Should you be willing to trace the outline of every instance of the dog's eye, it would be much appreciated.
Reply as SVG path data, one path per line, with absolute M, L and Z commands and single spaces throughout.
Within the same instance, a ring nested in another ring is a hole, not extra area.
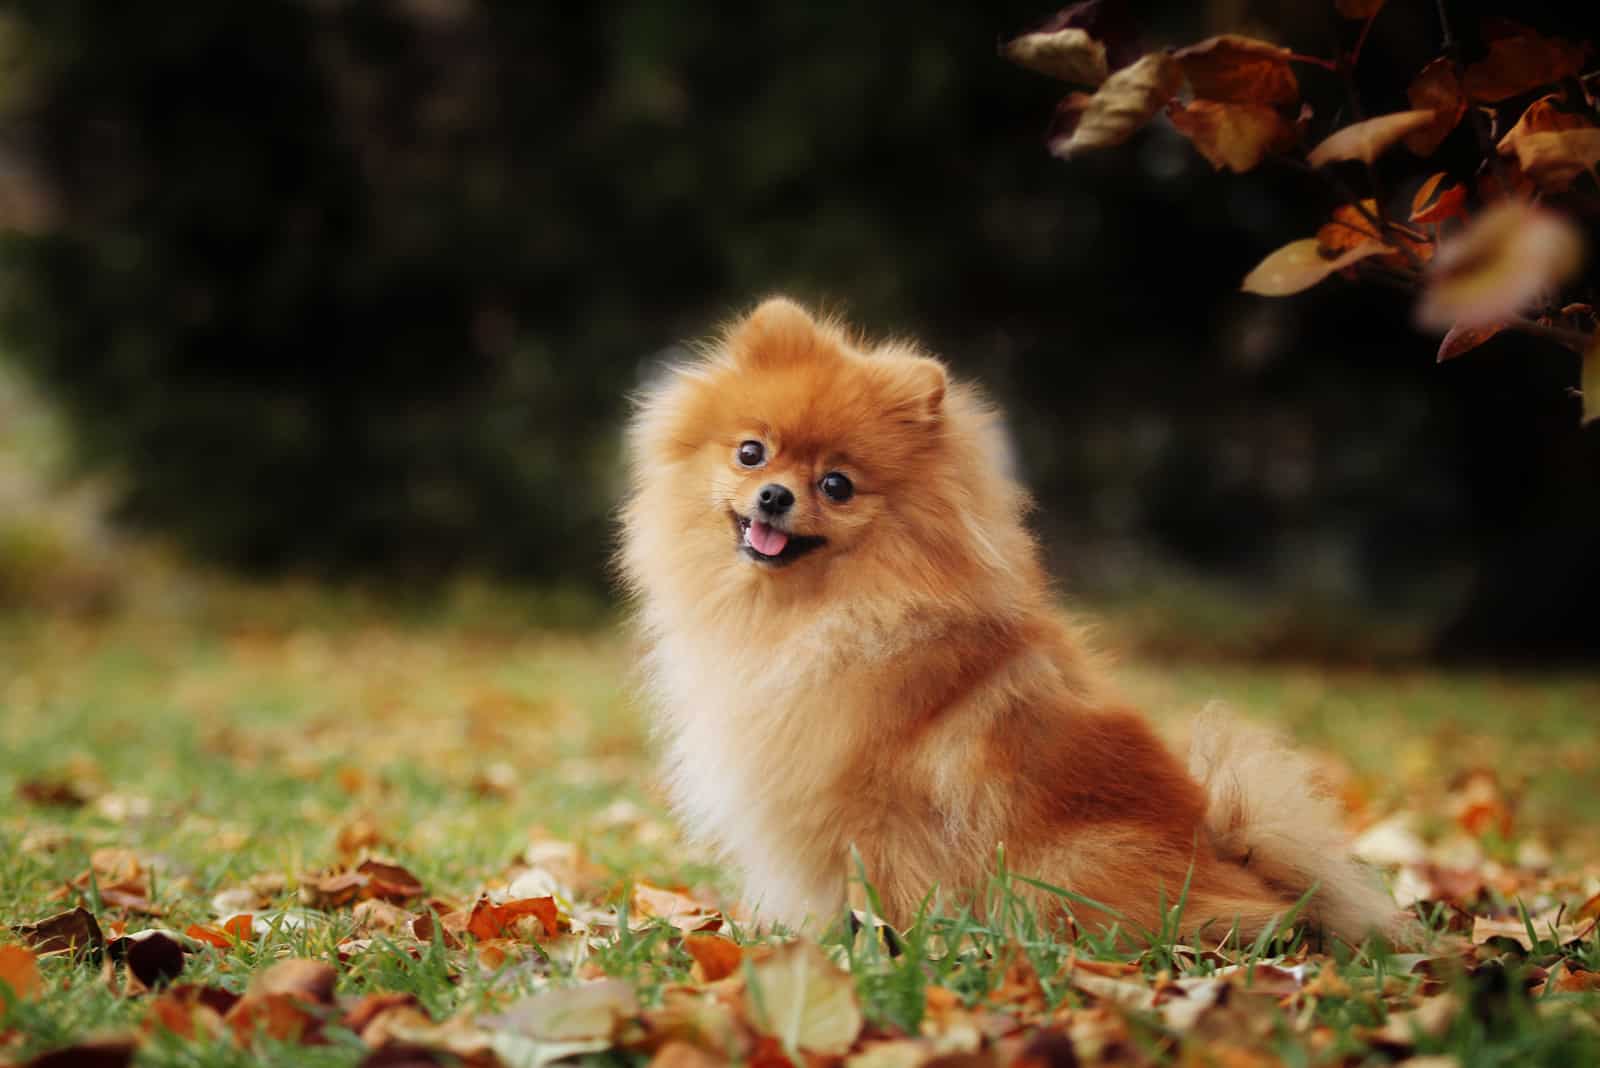
M 737 452 L 737 460 L 742 466 L 752 468 L 761 466 L 765 460 L 765 448 L 761 442 L 754 440 L 746 440 L 739 445 Z
M 833 501 L 842 503 L 848 500 L 853 496 L 854 490 L 853 484 L 849 478 L 842 473 L 835 471 L 825 475 L 819 484 L 823 493 Z

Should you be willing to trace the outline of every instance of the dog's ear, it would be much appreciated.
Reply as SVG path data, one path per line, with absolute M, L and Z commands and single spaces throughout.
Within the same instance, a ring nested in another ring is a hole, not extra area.
M 885 359 L 883 372 L 887 377 L 892 399 L 891 409 L 894 416 L 906 422 L 932 425 L 942 421 L 944 414 L 944 403 L 948 387 L 948 377 L 944 364 L 928 356 L 894 354 Z
M 727 340 L 727 347 L 734 360 L 743 366 L 769 368 L 795 362 L 812 356 L 824 342 L 816 320 L 799 304 L 785 297 L 772 297 L 765 300 L 730 330 Z

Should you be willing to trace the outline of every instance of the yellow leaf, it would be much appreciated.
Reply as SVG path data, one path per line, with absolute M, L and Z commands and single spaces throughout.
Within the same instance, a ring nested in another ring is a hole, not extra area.
M 1059 128 L 1050 141 L 1050 152 L 1062 158 L 1069 158 L 1085 150 L 1108 147 L 1123 143 L 1148 122 L 1178 90 L 1182 79 L 1175 62 L 1166 53 L 1152 53 L 1111 75 L 1093 95 L 1073 94 L 1063 101 L 1058 113 Z
M 1266 296 L 1287 296 L 1310 288 L 1337 271 L 1367 257 L 1391 251 L 1384 245 L 1376 242 L 1361 243 L 1332 258 L 1323 256 L 1317 238 L 1307 238 L 1289 243 L 1269 255 L 1248 274 L 1241 285 L 1243 291 Z
M 1106 80 L 1108 73 L 1106 47 L 1080 28 L 1071 27 L 1048 31 L 1036 31 L 1021 35 L 1003 46 L 1001 54 L 1021 66 L 1068 82 L 1097 86 Z
M 1355 123 L 1336 132 L 1312 150 L 1307 159 L 1315 167 L 1331 162 L 1359 159 L 1369 164 L 1395 143 L 1409 134 L 1433 123 L 1436 114 L 1431 108 L 1393 113 Z
M 1426 271 L 1422 296 L 1415 317 L 1423 328 L 1438 329 L 1482 327 L 1515 316 L 1551 293 L 1577 273 L 1583 260 L 1583 238 L 1576 225 L 1566 217 L 1520 200 L 1504 200 L 1479 213 L 1456 235 L 1442 242 Z
M 778 1039 L 786 1049 L 838 1056 L 848 1052 L 863 1026 L 852 977 L 835 966 L 814 943 L 796 942 L 782 946 L 767 959 L 751 966 L 750 977 L 754 1026 L 758 1032 Z
M 1523 134 L 1514 144 L 1520 168 L 1543 187 L 1553 191 L 1563 191 L 1580 175 L 1600 167 L 1600 129 L 1588 128 Z

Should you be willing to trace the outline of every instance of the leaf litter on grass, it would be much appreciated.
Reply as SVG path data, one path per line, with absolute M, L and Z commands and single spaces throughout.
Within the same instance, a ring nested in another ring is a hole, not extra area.
M 1596 988 L 1600 986 L 1600 868 L 1555 853 L 1518 776 L 1485 763 L 1421 771 L 1439 788 L 1408 806 L 1340 786 L 1354 813 L 1358 844 L 1419 918 L 1415 946 L 1347 948 L 1295 932 L 1251 945 L 1053 927 L 1001 871 L 985 907 L 887 930 L 867 912 L 801 938 L 752 926 L 715 870 L 694 866 L 654 798 L 635 789 L 649 756 L 615 682 L 615 648 L 365 628 L 359 634 L 231 638 L 192 665 L 170 656 L 136 675 L 156 697 L 129 713 L 90 716 L 111 737 L 161 736 L 172 755 L 166 779 L 143 771 L 166 758 L 148 744 L 131 762 L 106 744 L 53 765 L 96 768 L 97 795 L 143 799 L 139 805 L 59 805 L 45 793 L 0 824 L 6 864 L 0 888 L 0 1063 L 262 1063 L 539 1065 L 598 1053 L 682 1068 L 732 1063 L 879 1068 L 1120 1064 L 1470 1064 L 1486 1049 L 1526 1063 L 1575 1063 L 1596 1051 Z M 23 763 L 84 730 L 68 716 L 0 774 L 31 782 Z M 93 706 L 96 686 L 127 692 L 121 674 L 97 680 L 92 656 L 65 700 Z

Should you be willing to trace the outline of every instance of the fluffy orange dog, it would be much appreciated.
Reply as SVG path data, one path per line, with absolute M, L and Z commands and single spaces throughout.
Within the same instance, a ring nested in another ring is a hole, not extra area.
M 1264 735 L 1219 721 L 1200 723 L 1187 770 L 1137 714 L 1115 703 L 1087 646 L 1058 612 L 1024 519 L 1028 499 L 1009 474 L 995 411 L 970 387 L 950 381 L 943 366 L 906 343 L 868 345 L 784 299 L 768 300 L 642 401 L 629 435 L 631 479 L 620 561 L 648 642 L 648 682 L 667 751 L 671 792 L 686 823 L 739 867 L 761 915 L 793 924 L 832 918 L 845 899 L 854 845 L 892 921 L 905 922 L 931 888 L 957 903 L 981 892 L 1001 843 L 1013 870 L 1071 890 L 1151 929 L 1190 878 L 1184 926 L 1253 936 L 1311 888 L 1310 919 L 1349 940 L 1393 925 L 1393 905 L 1348 856 L 1333 803 L 1312 793 L 1308 766 Z

